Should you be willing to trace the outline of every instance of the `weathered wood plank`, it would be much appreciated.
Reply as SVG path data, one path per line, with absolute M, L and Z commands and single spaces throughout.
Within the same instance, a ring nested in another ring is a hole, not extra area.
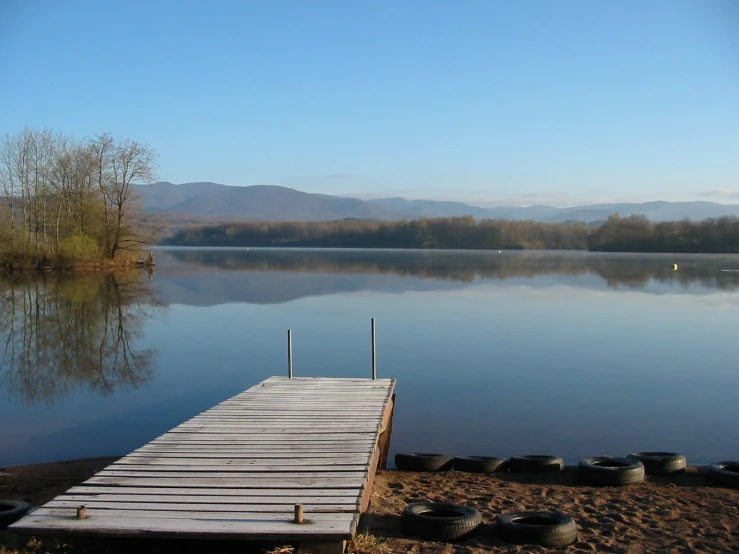
M 341 447 L 335 446 L 334 451 L 329 448 L 330 444 L 319 441 L 314 442 L 306 441 L 292 441 L 282 444 L 278 441 L 244 441 L 238 443 L 214 440 L 190 440 L 186 441 L 163 441 L 153 445 L 149 448 L 136 450 L 132 454 L 137 453 L 148 455 L 161 451 L 183 450 L 206 451 L 212 450 L 216 451 L 251 452 L 270 454 L 274 452 L 282 452 L 288 455 L 294 454 L 299 456 L 301 452 L 326 453 L 332 453 L 349 455 L 361 453 L 365 453 L 375 447 L 371 443 L 355 442 L 349 442 Z
M 263 456 L 257 457 L 250 454 L 235 454 L 232 452 L 223 452 L 225 453 L 214 452 L 210 454 L 206 451 L 200 452 L 157 452 L 157 457 L 175 462 L 178 460 L 186 461 L 194 463 L 206 460 L 213 460 L 215 465 L 219 462 L 224 463 L 229 460 L 240 460 L 246 465 L 259 465 L 271 460 L 277 461 L 282 460 L 289 460 L 292 458 L 280 458 Z M 146 457 L 136 454 L 129 454 L 121 464 L 136 464 L 136 461 Z M 306 461 L 314 460 L 318 464 L 323 462 L 326 458 L 317 456 L 311 457 L 310 454 L 300 454 L 300 459 Z M 370 459 L 365 459 L 365 464 Z M 354 458 L 346 458 L 351 461 Z M 255 463 L 249 464 L 250 460 Z
M 217 513 L 223 517 L 229 517 L 224 512 L 231 512 L 251 514 L 257 512 L 275 513 L 294 514 L 294 504 L 274 504 L 240 503 L 199 503 L 186 496 L 183 502 L 165 502 L 157 500 L 153 502 L 140 499 L 135 499 L 131 501 L 123 501 L 107 499 L 103 500 L 82 499 L 64 497 L 45 504 L 45 508 L 75 509 L 83 502 L 89 515 L 96 515 L 98 510 L 167 511 L 186 512 Z M 307 518 L 313 513 L 330 513 L 353 512 L 358 508 L 357 503 L 337 504 L 333 503 L 319 504 L 301 502 Z
M 274 408 L 276 403 L 295 402 L 300 404 L 285 407 L 303 407 L 320 406 L 345 408 L 349 405 L 373 409 L 377 409 L 377 402 L 384 398 L 386 394 L 375 394 L 359 393 L 355 395 L 336 395 L 321 393 L 319 398 L 292 394 L 279 395 L 275 394 L 264 394 L 247 398 L 239 398 L 219 404 L 209 411 L 216 411 L 228 407 L 241 407 L 253 405 L 268 408 Z
M 252 506 L 269 506 L 271 510 L 266 509 L 258 511 L 292 511 L 296 503 L 305 505 L 307 510 L 309 506 L 320 507 L 358 507 L 358 500 L 353 496 L 349 497 L 331 496 L 300 496 L 286 497 L 282 495 L 278 496 L 251 496 L 193 495 L 135 494 L 98 494 L 65 494 L 55 498 L 52 502 L 72 502 L 78 505 L 96 502 L 125 503 L 184 504 L 190 505 L 197 504 Z
M 305 435 L 334 434 L 338 431 L 345 432 L 349 434 L 366 433 L 373 433 L 379 428 L 379 424 L 372 426 L 337 425 L 296 426 L 281 424 L 266 426 L 249 426 L 245 425 L 241 426 L 227 425 L 196 425 L 174 429 L 169 433 L 196 434 L 223 434 L 254 435 L 283 433 L 288 433 Z
M 336 418 L 343 422 L 354 422 L 381 421 L 381 414 L 373 415 L 343 415 L 339 417 L 333 414 L 317 414 L 308 418 L 303 415 L 275 414 L 259 416 L 245 414 L 241 411 L 236 411 L 232 413 L 217 413 L 195 416 L 189 421 L 193 422 L 208 421 L 233 421 L 242 423 L 246 421 L 261 422 L 269 422 L 280 421 L 300 423 L 317 421 L 319 423 Z
M 245 394 L 252 393 L 258 390 L 288 386 L 292 385 L 293 389 L 302 390 L 309 386 L 321 386 L 326 387 L 330 386 L 337 387 L 360 387 L 379 388 L 386 387 L 392 383 L 393 379 L 379 379 L 374 381 L 363 378 L 357 378 L 353 380 L 344 381 L 334 378 L 328 378 L 322 382 L 318 381 L 313 381 L 303 378 L 296 378 L 290 379 L 286 377 L 280 382 L 280 377 L 275 375 L 276 379 L 272 380 L 268 379 L 249 389 L 247 389 L 239 394 Z
M 376 407 L 372 408 L 365 408 L 362 410 L 348 408 L 342 409 L 327 406 L 323 407 L 318 406 L 314 407 L 306 406 L 301 408 L 290 405 L 281 407 L 285 410 L 282 415 L 287 418 L 303 418 L 327 416 L 346 417 L 358 417 L 360 414 L 366 418 L 379 418 L 382 414 Z M 201 415 L 214 416 L 241 416 L 246 414 L 263 417 L 274 417 L 276 409 L 274 406 L 271 410 L 268 406 L 263 407 L 257 406 L 247 402 L 244 406 L 223 407 L 217 408 L 211 411 L 196 415 L 195 418 Z M 378 403 L 385 401 L 378 399 Z M 293 401 L 284 401 L 288 403 Z
M 257 437 L 241 437 L 239 443 L 234 443 L 229 439 L 220 439 L 220 442 L 226 442 L 235 446 L 242 444 L 255 444 L 264 443 L 287 444 L 296 444 L 308 442 L 324 446 L 340 441 L 344 444 L 373 444 L 373 436 L 350 437 L 346 435 L 344 441 L 337 437 L 333 437 L 319 436 L 311 437 L 304 435 L 292 435 L 284 434 L 284 438 L 280 440 L 279 435 L 271 435 L 261 435 Z M 184 441 L 199 442 L 219 442 L 219 439 L 211 437 L 203 436 L 169 435 L 169 434 L 151 442 L 152 445 L 163 443 L 180 442 Z
M 235 503 L 226 504 L 216 503 L 197 503 L 189 499 L 184 502 L 148 502 L 141 500 L 126 502 L 103 500 L 83 500 L 88 516 L 105 515 L 101 510 L 124 510 L 140 512 L 144 511 L 150 513 L 146 514 L 139 513 L 138 517 L 149 515 L 153 512 L 178 512 L 192 516 L 193 512 L 205 514 L 210 513 L 229 518 L 232 513 L 241 514 L 264 513 L 293 515 L 295 505 L 283 504 L 271 504 Z M 310 514 L 354 512 L 358 507 L 354 504 L 315 504 L 301 503 L 307 518 Z M 55 499 L 45 504 L 43 508 L 54 508 L 66 510 L 76 510 L 81 501 L 69 499 Z
M 247 522 L 269 522 L 282 521 L 291 523 L 294 516 L 284 511 L 272 512 L 254 512 L 224 511 L 219 513 L 211 512 L 199 513 L 191 511 L 145 510 L 143 513 L 137 510 L 113 509 L 87 509 L 87 516 L 88 522 L 101 517 L 107 518 L 136 519 L 152 518 L 163 519 L 188 519 L 194 522 L 210 520 L 214 521 L 227 519 L 232 522 L 242 521 Z M 71 508 L 45 507 L 37 508 L 33 515 L 37 517 L 49 517 L 74 518 L 77 506 Z M 345 513 L 330 513 L 320 512 L 311 514 L 309 518 L 315 522 L 335 522 L 346 521 Z
M 218 432 L 212 433 L 200 433 L 192 431 L 185 431 L 179 432 L 175 431 L 171 431 L 167 434 L 172 438 L 175 434 L 182 435 L 182 439 L 193 438 L 201 438 L 206 435 L 212 437 L 222 437 L 229 440 L 241 438 L 246 438 L 250 435 L 255 438 L 271 438 L 279 441 L 281 436 L 292 437 L 302 437 L 306 440 L 313 440 L 312 433 L 291 433 L 285 432 L 284 434 L 276 433 L 251 433 L 247 432 L 241 433 L 222 433 Z M 349 435 L 349 438 L 355 437 L 362 438 L 366 437 L 371 439 L 376 433 L 370 432 L 356 432 L 349 430 L 341 432 L 327 430 L 314 433 L 322 436 L 327 439 L 336 440 Z
M 365 455 L 368 449 L 372 448 L 372 444 L 349 444 L 335 447 L 303 443 L 286 444 L 257 442 L 246 445 L 236 445 L 232 443 L 211 441 L 207 442 L 191 441 L 186 443 L 163 443 L 150 448 L 137 450 L 128 455 L 158 456 L 158 452 L 216 452 L 253 455 L 258 458 L 287 458 L 305 456 L 314 453 L 316 458 L 321 457 L 326 458 L 335 453 L 338 457 L 347 457 Z
M 223 439 L 219 439 L 203 435 L 198 435 L 190 436 L 182 434 L 168 434 L 156 439 L 150 443 L 151 445 L 184 441 L 199 442 L 228 442 L 234 446 L 264 443 L 287 444 L 298 444 L 307 442 L 311 442 L 323 446 L 332 445 L 339 441 L 345 444 L 373 444 L 373 439 L 372 435 L 366 436 L 346 436 L 343 442 L 339 437 L 298 435 L 283 433 L 284 437 L 281 441 L 278 434 L 264 434 L 257 436 L 242 436 L 238 443 L 233 443 L 231 438 Z
M 274 465 L 269 461 L 261 463 L 250 463 L 243 460 L 214 460 L 210 459 L 195 460 L 171 458 L 167 460 L 141 464 L 125 463 L 111 465 L 104 469 L 110 470 L 157 471 L 233 471 L 287 473 L 299 471 L 328 471 L 353 472 L 364 471 L 369 467 L 369 463 L 343 464 L 328 463 L 322 464 L 292 464 Z
M 347 459 L 327 458 L 318 460 L 270 459 L 263 459 L 259 460 L 234 458 L 230 459 L 144 458 L 128 458 L 107 467 L 106 469 L 125 468 L 139 469 L 157 467 L 172 469 L 179 467 L 187 468 L 192 471 L 202 471 L 219 470 L 223 468 L 251 471 L 258 467 L 260 471 L 315 471 L 334 467 L 334 471 L 356 471 L 363 470 L 368 467 L 370 461 L 366 458 Z
M 240 426 L 247 422 L 253 426 L 278 424 L 282 426 L 289 425 L 293 425 L 297 427 L 317 425 L 327 425 L 333 422 L 345 426 L 371 426 L 373 427 L 381 422 L 381 414 L 376 414 L 371 417 L 346 419 L 334 412 L 326 412 L 331 417 L 319 418 L 311 416 L 289 417 L 266 416 L 259 418 L 242 412 L 240 416 L 236 417 L 230 417 L 226 414 L 219 415 L 207 418 L 198 416 L 174 428 L 180 428 L 188 426 L 207 425 L 213 425 L 235 423 Z
M 265 453 L 261 455 L 254 453 L 245 453 L 241 454 L 229 452 L 220 453 L 215 451 L 210 453 L 206 448 L 201 451 L 191 452 L 165 452 L 167 451 L 156 452 L 156 456 L 160 458 L 218 459 L 236 459 L 253 460 L 276 459 L 302 459 L 306 460 L 310 458 L 321 459 L 329 457 L 324 455 L 325 453 L 317 453 L 313 455 L 310 453 L 302 453 L 298 454 L 288 452 L 281 456 L 280 453 Z M 344 457 L 348 459 L 354 459 L 357 453 L 349 453 L 343 454 L 337 453 L 330 455 L 339 458 Z M 133 453 L 125 457 L 131 459 L 152 456 L 152 453 L 142 454 Z
M 361 488 L 361 480 L 342 478 L 300 479 L 294 479 L 286 477 L 269 479 L 265 478 L 252 479 L 248 478 L 221 477 L 217 478 L 198 477 L 188 478 L 170 478 L 120 477 L 93 476 L 83 483 L 90 484 L 131 486 L 176 487 L 215 487 L 252 488 L 256 489 L 263 488 L 275 489 L 280 488 L 331 489 Z
M 358 498 L 356 489 L 346 489 L 312 490 L 308 492 L 301 488 L 297 489 L 284 488 L 276 489 L 257 489 L 253 490 L 247 489 L 220 488 L 174 487 L 152 487 L 112 486 L 80 485 L 71 488 L 67 494 L 118 494 L 147 495 L 154 494 L 163 496 L 172 495 L 203 496 L 215 495 L 223 498 L 226 502 L 231 497 L 241 497 L 250 496 L 292 500 L 296 498 L 312 497 L 333 498 Z
M 165 478 L 188 479 L 192 478 L 215 479 L 225 478 L 257 480 L 267 482 L 277 480 L 281 481 L 290 480 L 321 480 L 340 479 L 349 481 L 362 479 L 366 473 L 365 471 L 334 471 L 328 466 L 325 471 L 299 471 L 283 472 L 245 471 L 235 467 L 233 471 L 223 471 L 219 468 L 210 468 L 206 471 L 186 471 L 172 470 L 168 468 L 148 467 L 142 470 L 134 469 L 128 469 L 124 466 L 118 466 L 114 469 L 105 469 L 97 473 L 97 477 L 118 477 Z
M 229 441 L 219 441 L 203 438 L 202 440 L 194 439 L 186 441 L 171 436 L 165 439 L 158 440 L 136 450 L 136 452 L 156 449 L 177 447 L 188 448 L 199 445 L 217 448 L 221 446 L 230 447 L 235 450 L 244 450 L 264 448 L 266 450 L 304 450 L 312 446 L 317 451 L 327 451 L 356 450 L 365 451 L 373 446 L 373 440 L 358 439 L 354 440 L 348 439 L 341 442 L 316 440 L 311 442 L 304 437 L 283 441 L 260 439 L 262 438 L 243 440 L 236 443 Z
M 145 517 L 141 518 L 123 518 L 118 515 L 104 517 L 100 516 L 83 520 L 77 520 L 64 516 L 44 516 L 33 513 L 14 524 L 12 530 L 17 533 L 50 534 L 58 534 L 65 531 L 72 534 L 99 535 L 151 536 L 155 535 L 161 538 L 180 538 L 187 536 L 194 538 L 213 538 L 214 534 L 222 538 L 267 540 L 294 537 L 300 540 L 348 540 L 354 535 L 356 513 L 336 514 L 345 518 L 332 521 L 317 521 L 304 525 L 298 525 L 279 519 L 270 519 L 258 518 L 235 521 L 212 518 L 178 519 Z
M 220 421 L 206 422 L 194 422 L 176 427 L 173 431 L 206 431 L 212 429 L 224 433 L 236 432 L 263 433 L 288 432 L 306 434 L 344 431 L 357 432 L 361 431 L 369 433 L 373 432 L 381 425 L 381 421 L 360 423 L 336 421 L 332 422 L 318 422 L 308 421 L 301 423 L 297 423 L 274 420 L 276 421 L 257 423 L 253 422 L 245 423 Z

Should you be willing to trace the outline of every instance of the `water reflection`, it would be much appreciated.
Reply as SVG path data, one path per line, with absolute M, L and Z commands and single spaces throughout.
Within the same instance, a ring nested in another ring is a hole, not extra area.
M 739 257 L 735 255 L 675 255 L 607 254 L 576 252 L 514 252 L 462 251 L 331 250 L 271 249 L 162 249 L 157 258 L 165 265 L 157 285 L 168 302 L 203 306 L 236 301 L 263 304 L 278 303 L 305 297 L 364 290 L 382 290 L 386 292 L 402 292 L 410 290 L 439 290 L 463 287 L 482 282 L 542 278 L 534 285 L 541 287 L 571 283 L 574 278 L 595 277 L 587 282 L 578 281 L 578 287 L 618 290 L 642 290 L 649 293 L 676 292 L 687 288 L 710 290 L 733 291 L 739 289 L 739 272 L 724 272 L 720 269 L 739 268 Z M 673 263 L 678 263 L 680 270 L 673 270 Z
M 10 398 L 28 405 L 43 403 L 48 405 L 82 388 L 101 395 L 109 395 L 119 390 L 134 389 L 149 381 L 155 373 L 155 350 L 151 348 L 137 348 L 144 320 L 162 309 L 153 297 L 140 272 L 104 275 L 26 276 L 0 280 L 0 389 Z

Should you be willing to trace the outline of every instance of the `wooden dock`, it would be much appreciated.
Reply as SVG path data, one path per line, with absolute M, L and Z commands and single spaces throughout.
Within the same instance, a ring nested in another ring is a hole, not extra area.
M 375 470 L 386 465 L 392 423 L 394 379 L 294 378 L 272 377 L 189 420 L 126 456 L 9 527 L 18 534 L 174 538 L 229 539 L 299 543 L 322 543 L 321 551 L 339 550 L 355 534 L 360 513 L 368 507 Z M 304 523 L 294 523 L 294 512 L 298 504 L 304 507 Z M 78 507 L 84 506 L 85 519 L 78 518 Z

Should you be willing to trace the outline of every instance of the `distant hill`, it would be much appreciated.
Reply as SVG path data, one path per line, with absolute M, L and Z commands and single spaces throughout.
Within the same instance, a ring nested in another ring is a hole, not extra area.
M 202 223 L 241 219 L 271 221 L 325 221 L 343 219 L 375 219 L 392 220 L 471 215 L 477 219 L 505 219 L 556 222 L 576 221 L 587 223 L 601 222 L 616 211 L 623 216 L 641 214 L 653 221 L 674 220 L 686 218 L 697 220 L 728 215 L 739 216 L 739 205 L 724 205 L 705 201 L 681 202 L 612 203 L 560 208 L 546 205 L 522 206 L 480 207 L 452 201 L 412 200 L 401 198 L 386 198 L 364 201 L 360 199 L 304 192 L 283 186 L 263 185 L 240 187 L 207 182 L 188 183 L 177 185 L 167 182 L 150 184 L 136 187 L 142 197 L 145 210 L 173 221 Z
M 435 217 L 447 217 L 471 215 L 478 219 L 507 219 L 543 221 L 559 213 L 561 208 L 543 205 L 539 205 L 523 207 L 517 206 L 510 206 L 487 208 L 469 205 L 462 202 L 422 200 L 408 200 L 400 197 L 370 200 L 370 202 L 378 204 L 403 214 L 408 218 Z
M 487 209 L 481 207 L 471 206 L 460 202 L 446 201 L 416 200 L 409 200 L 399 197 L 394 198 L 386 198 L 370 200 L 368 202 L 374 205 L 382 206 L 389 210 L 402 214 L 406 217 L 415 219 L 426 217 L 446 217 L 472 215 L 477 218 L 486 218 L 490 217 Z
M 211 195 L 223 190 L 232 187 L 225 185 L 209 182 L 196 182 L 177 185 L 169 182 L 158 182 L 150 185 L 141 185 L 137 186 L 138 191 L 142 197 L 145 210 L 149 212 L 156 212 L 170 209 L 184 202 L 203 196 Z

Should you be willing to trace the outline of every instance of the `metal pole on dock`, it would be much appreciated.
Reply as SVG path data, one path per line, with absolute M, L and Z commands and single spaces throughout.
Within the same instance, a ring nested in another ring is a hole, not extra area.
M 288 376 L 291 380 L 293 377 L 293 366 L 292 343 L 292 335 L 291 330 L 287 330 L 287 338 L 288 360 Z
M 377 378 L 376 348 L 376 331 L 375 318 L 371 318 L 371 331 L 372 353 L 372 380 L 376 380 Z

